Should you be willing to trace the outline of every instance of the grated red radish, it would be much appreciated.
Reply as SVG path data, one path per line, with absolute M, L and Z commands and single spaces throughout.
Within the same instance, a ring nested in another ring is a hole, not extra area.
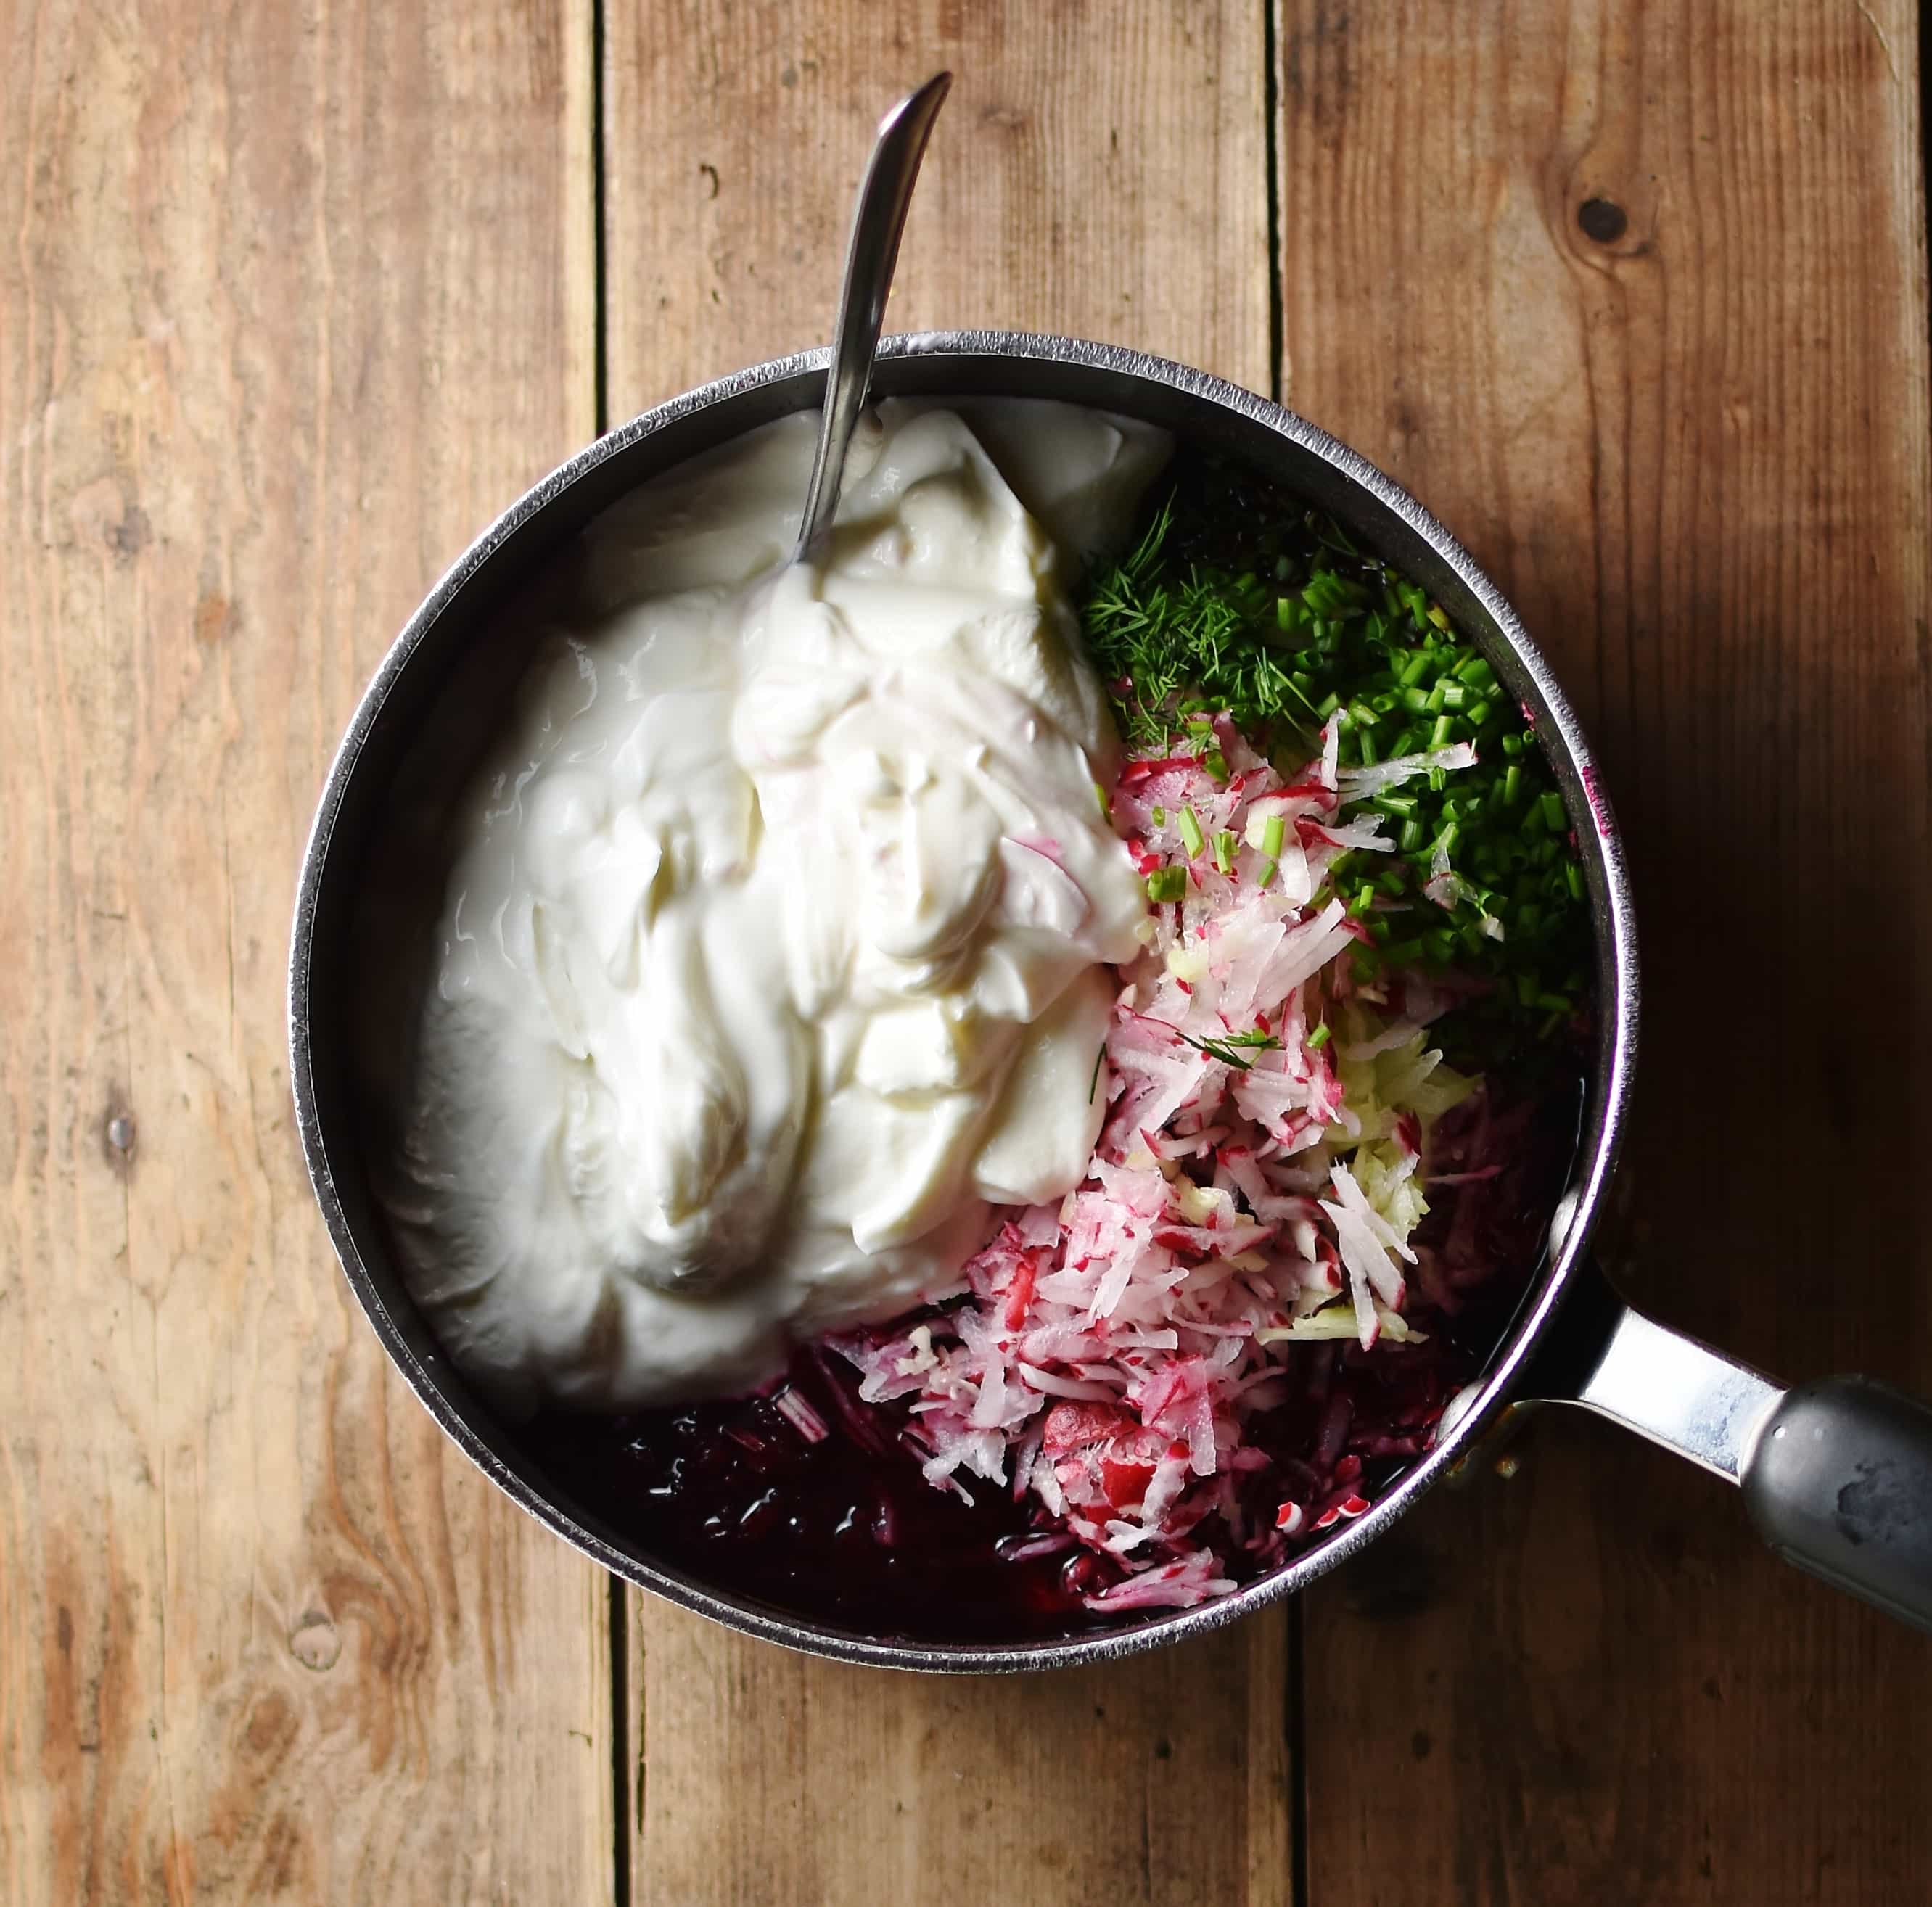
M 830 1435 L 829 1429 L 823 1417 L 799 1390 L 787 1385 L 772 1399 L 773 1408 L 796 1429 L 808 1444 L 820 1443 Z
M 1084 1597 L 1095 1610 L 1186 1606 L 1232 1589 L 1224 1552 L 1265 1565 L 1298 1535 L 1362 1513 L 1361 1455 L 1342 1453 L 1354 1411 L 1349 1391 L 1337 1390 L 1298 1459 L 1257 1444 L 1255 1429 L 1306 1396 L 1316 1372 L 1300 1347 L 1344 1342 L 1385 1357 L 1427 1342 L 1407 1318 L 1414 1267 L 1424 1302 L 1454 1283 L 1409 1242 L 1428 1208 L 1424 1160 L 1433 1121 L 1474 1090 L 1426 1046 L 1425 1024 L 1449 1003 L 1446 991 L 1388 976 L 1364 983 L 1346 958 L 1364 928 L 1322 886 L 1339 853 L 1389 848 L 1379 817 L 1339 818 L 1362 787 L 1473 760 L 1468 749 L 1432 751 L 1370 777 L 1336 769 L 1332 722 L 1317 760 L 1286 782 L 1223 721 L 1214 727 L 1226 780 L 1192 755 L 1144 756 L 1126 764 L 1111 807 L 1144 870 L 1184 866 L 1185 898 L 1153 908 L 1145 955 L 1124 973 L 1099 1077 L 1108 1106 L 1085 1181 L 1058 1205 L 1015 1213 L 964 1270 L 970 1297 L 905 1329 L 842 1343 L 868 1403 L 905 1399 L 922 1435 L 926 1480 L 944 1488 L 970 1474 L 1032 1497 L 1118 1576 Z M 1440 1394 L 1401 1421 L 1364 1427 L 1388 1455 L 1424 1448 Z M 1232 855 L 1188 856 L 1182 816 L 1200 837 L 1238 843 Z

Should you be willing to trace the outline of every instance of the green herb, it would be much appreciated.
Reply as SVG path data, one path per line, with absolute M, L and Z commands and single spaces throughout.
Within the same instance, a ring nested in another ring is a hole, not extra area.
M 1225 876 L 1232 875 L 1234 856 L 1238 850 L 1238 838 L 1232 830 L 1217 831 L 1214 838 L 1213 848 L 1213 859 L 1216 869 Z
M 1308 1036 L 1306 1043 L 1310 1050 L 1318 1050 L 1327 1044 L 1331 1036 L 1331 1030 L 1328 1023 L 1324 1021 L 1319 1022 Z
M 1145 877 L 1145 889 L 1149 901 L 1157 904 L 1180 901 L 1185 896 L 1187 884 L 1186 869 L 1179 865 L 1167 865 L 1156 869 Z
M 1454 969 L 1502 983 L 1500 990 L 1449 1018 L 1505 1015 L 1519 1031 L 1540 997 L 1582 1000 L 1589 991 L 1589 934 L 1585 886 L 1552 773 L 1486 658 L 1460 634 L 1448 611 L 1408 579 L 1358 549 L 1330 519 L 1225 459 L 1189 452 L 1130 555 L 1099 577 L 1082 610 L 1085 637 L 1128 743 L 1141 751 L 1189 754 L 1222 779 L 1228 771 L 1212 723 L 1223 715 L 1286 775 L 1297 772 L 1316 753 L 1323 722 L 1336 718 L 1339 760 L 1345 770 L 1463 742 L 1474 747 L 1475 765 L 1456 771 L 1436 767 L 1342 809 L 1342 817 L 1379 817 L 1396 851 L 1374 856 L 1376 884 L 1344 880 L 1339 856 L 1330 877 L 1354 913 L 1382 929 L 1379 946 L 1352 950 L 1358 976 L 1371 981 L 1393 963 Z M 1437 874 L 1438 853 L 1461 880 L 1446 910 L 1424 892 Z M 1177 823 L 1191 859 L 1207 844 L 1198 816 L 1184 810 Z M 1261 884 L 1274 880 L 1285 835 L 1259 843 Z
M 1240 1057 L 1243 1050 L 1252 1052 L 1280 1048 L 1281 1042 L 1279 1038 L 1257 1028 L 1214 1038 L 1198 1040 L 1176 1029 L 1178 1036 L 1186 1043 L 1210 1057 L 1244 1072 L 1252 1069 L 1252 1060 Z
M 1284 718 L 1319 727 L 1317 706 L 1292 679 L 1284 654 L 1250 640 L 1251 626 L 1264 618 L 1284 639 L 1302 630 L 1310 613 L 1304 602 L 1276 597 L 1254 577 L 1196 572 L 1170 574 L 1164 549 L 1174 523 L 1172 502 L 1162 507 L 1132 554 L 1100 579 L 1084 610 L 1086 635 L 1095 664 L 1112 688 L 1116 711 L 1126 739 L 1137 745 L 1163 745 L 1190 709 L 1226 711 L 1243 733 L 1251 735 Z

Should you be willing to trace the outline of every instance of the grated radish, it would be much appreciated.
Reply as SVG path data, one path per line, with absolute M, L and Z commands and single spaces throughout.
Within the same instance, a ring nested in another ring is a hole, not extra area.
M 1289 1479 L 1250 1434 L 1307 1384 L 1324 1342 L 1420 1350 L 1429 1340 L 1406 1317 L 1414 1231 L 1429 1210 L 1420 1163 L 1432 1122 L 1473 1090 L 1426 1045 L 1425 1023 L 1448 994 L 1361 984 L 1348 970 L 1360 922 L 1322 889 L 1340 854 L 1389 847 L 1375 817 L 1345 823 L 1331 723 L 1318 758 L 1288 782 L 1221 723 L 1214 729 L 1226 778 L 1194 756 L 1162 753 L 1129 762 L 1112 805 L 1148 871 L 1185 869 L 1182 898 L 1156 907 L 1148 950 L 1122 979 L 1106 1041 L 1102 1131 L 1084 1183 L 1058 1204 L 1015 1213 L 964 1270 L 969 1299 L 904 1331 L 848 1348 L 868 1401 L 908 1398 L 927 1443 L 924 1473 L 935 1484 L 976 1474 L 1030 1495 L 1123 1578 L 1086 1597 L 1095 1609 L 1187 1606 L 1232 1588 L 1216 1543 L 1265 1561 L 1296 1534 L 1358 1513 L 1359 1461 L 1322 1448 Z M 1291 835 L 1300 860 L 1292 890 L 1272 879 Z M 1457 765 L 1446 749 L 1402 765 L 1404 773 Z M 1426 1426 L 1379 1430 L 1390 1441 L 1426 1434 Z

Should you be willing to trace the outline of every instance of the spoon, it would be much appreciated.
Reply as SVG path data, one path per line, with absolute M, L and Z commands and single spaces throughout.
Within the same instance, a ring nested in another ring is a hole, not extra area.
M 838 502 L 842 473 L 851 438 L 868 391 L 879 334 L 911 193 L 933 124 L 952 82 L 950 72 L 940 72 L 893 107 L 883 118 L 857 196 L 847 251 L 819 439 L 793 561 L 806 561 L 830 529 Z

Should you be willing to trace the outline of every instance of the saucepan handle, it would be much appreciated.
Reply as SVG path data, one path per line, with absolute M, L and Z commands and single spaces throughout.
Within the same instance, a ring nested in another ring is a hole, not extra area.
M 1752 1522 L 1777 1555 L 1905 1621 L 1932 1630 L 1932 1407 L 1862 1376 L 1828 1377 L 1788 1390 L 1696 1340 L 1660 1325 L 1626 1304 L 1594 1266 L 1585 1266 L 1529 1380 L 1540 1398 L 1592 1410 L 1741 1486 Z

